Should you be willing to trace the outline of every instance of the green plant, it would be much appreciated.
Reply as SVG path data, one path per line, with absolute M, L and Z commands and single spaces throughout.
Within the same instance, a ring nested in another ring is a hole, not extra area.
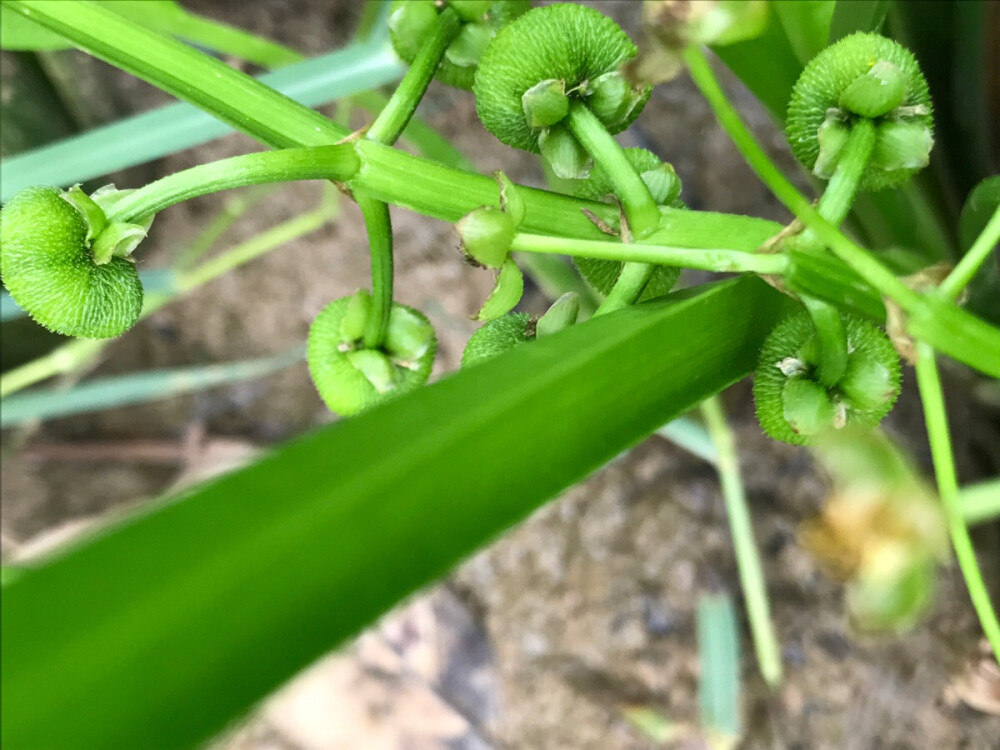
M 913 57 L 867 27 L 822 51 L 798 79 L 787 121 L 792 148 L 808 170 L 829 182 L 815 208 L 767 158 L 723 93 L 701 48 L 703 28 L 674 50 L 751 166 L 798 219 L 790 228 L 748 217 L 686 209 L 674 170 L 646 151 L 624 151 L 612 137 L 640 116 L 651 86 L 631 78 L 636 47 L 614 22 L 588 7 L 566 4 L 524 11 L 522 3 L 408 3 L 395 7 L 389 28 L 411 67 L 369 127 L 355 134 L 246 76 L 109 9 L 86 3 L 7 0 L 3 8 L 192 103 L 275 150 L 193 167 L 131 192 L 109 194 L 29 188 L 3 207 L 3 276 L 12 297 L 46 326 L 85 337 L 116 336 L 138 319 L 141 290 L 129 259 L 155 213 L 195 195 L 254 184 L 310 179 L 332 180 L 359 204 L 369 236 L 372 288 L 330 304 L 311 327 L 308 360 L 318 390 L 332 409 L 353 417 L 283 448 L 264 461 L 131 521 L 4 583 L 4 741 L 14 746 L 137 746 L 151 733 L 169 745 L 196 743 L 216 731 L 283 679 L 562 489 L 662 425 L 755 370 L 761 423 L 772 436 L 796 443 L 880 421 L 899 391 L 898 349 L 915 351 L 939 488 L 953 543 L 984 631 L 996 651 L 1000 633 L 961 513 L 934 351 L 990 376 L 1000 377 L 1000 331 L 956 303 L 1000 237 L 1000 211 L 994 208 L 953 270 L 939 283 L 916 287 L 882 257 L 839 230 L 861 189 L 884 187 L 909 177 L 926 159 L 931 137 L 928 94 Z M 497 286 L 477 317 L 488 322 L 469 341 L 461 372 L 423 390 L 434 355 L 434 334 L 422 314 L 393 302 L 393 250 L 389 203 L 455 224 L 467 255 L 497 272 Z M 433 76 L 466 87 L 470 67 L 479 118 L 502 142 L 543 155 L 558 176 L 579 180 L 571 195 L 513 185 L 504 175 L 482 176 L 395 149 Z M 704 410 L 715 443 L 762 671 L 774 683 L 781 671 L 725 420 L 712 400 Z M 524 289 L 515 254 L 570 255 L 603 298 L 590 321 L 580 321 L 580 297 L 562 297 L 538 322 L 512 310 Z M 665 295 L 682 268 L 741 273 L 742 277 Z M 48 366 L 3 384 L 4 396 L 53 371 Z M 206 555 L 192 561 L 174 542 L 202 540 Z M 114 570 L 130 572 L 99 598 L 92 593 Z M 925 601 L 918 595 L 899 608 L 909 620 Z M 125 293 L 93 281 L 112 271 Z

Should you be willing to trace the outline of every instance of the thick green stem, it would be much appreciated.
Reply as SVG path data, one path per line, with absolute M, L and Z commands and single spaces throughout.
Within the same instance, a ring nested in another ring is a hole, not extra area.
M 962 512 L 944 399 L 933 349 L 928 344 L 918 343 L 916 373 L 939 492 L 957 560 L 982 627 L 996 658 L 1000 661 L 1000 623 L 990 601 L 989 594 L 977 562 L 973 545 Z
M 639 174 L 629 161 L 622 148 L 609 133 L 601 121 L 581 102 L 572 102 L 566 122 L 570 130 L 586 151 L 606 172 L 622 205 L 629 224 L 630 234 L 637 239 L 643 238 L 657 227 L 660 217 L 659 209 Z
M 867 168 L 875 143 L 875 126 L 871 120 L 863 118 L 856 121 L 853 125 L 833 176 L 830 180 L 817 206 L 818 213 L 834 227 L 842 224 L 850 210 L 857 192 L 859 184 Z
M 138 221 L 172 205 L 202 195 L 249 185 L 300 180 L 328 179 L 338 181 L 349 180 L 357 174 L 361 164 L 352 144 L 308 148 L 293 148 L 242 155 L 190 168 L 153 182 L 121 199 L 108 216 L 108 221 Z
M 967 252 L 939 287 L 939 292 L 948 299 L 955 300 L 972 279 L 981 266 L 1000 243 L 1000 207 L 998 207 L 987 224 Z
M 595 316 L 606 315 L 636 303 L 649 281 L 655 269 L 654 265 L 648 263 L 634 262 L 626 262 L 623 266 L 618 277 L 609 293 L 595 312 Z
M 431 34 L 422 45 L 404 77 L 396 89 L 387 105 L 382 110 L 366 134 L 367 139 L 390 145 L 396 141 L 408 124 L 437 69 L 449 45 L 461 29 L 461 20 L 451 7 L 445 7 L 438 15 L 436 24 Z
M 388 204 L 357 193 L 355 197 L 364 219 L 368 235 L 371 260 L 372 308 L 364 333 L 364 344 L 367 349 L 378 349 L 384 344 L 387 333 L 393 298 L 393 244 Z
M 839 311 L 834 305 L 807 295 L 800 294 L 800 299 L 810 316 L 816 330 L 819 347 L 819 361 L 816 374 L 820 383 L 827 388 L 833 387 L 840 381 L 847 369 L 848 357 L 846 334 Z
M 534 253 L 559 254 L 574 257 L 583 257 L 617 261 L 638 265 L 665 265 L 721 272 L 751 272 L 770 275 L 779 275 L 788 267 L 788 259 L 782 255 L 758 254 L 736 250 L 718 249 L 693 249 L 643 243 L 627 244 L 611 241 L 596 241 L 523 233 L 517 233 L 511 245 L 511 250 Z
M 762 675 L 769 686 L 774 687 L 780 684 L 783 677 L 779 643 L 772 622 L 762 562 L 754 539 L 751 518 L 740 474 L 734 436 L 727 422 L 718 397 L 712 397 L 702 403 L 701 408 L 708 430 L 716 449 L 715 463 L 719 476 L 736 554 L 738 570 L 757 658 Z

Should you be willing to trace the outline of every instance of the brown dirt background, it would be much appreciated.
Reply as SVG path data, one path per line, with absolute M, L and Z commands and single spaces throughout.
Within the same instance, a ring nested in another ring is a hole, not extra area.
M 655 436 L 522 524 L 460 567 L 450 578 L 403 606 L 338 654 L 327 657 L 288 685 L 216 746 L 229 750 L 566 748 L 608 750 L 661 747 L 632 728 L 621 715 L 625 705 L 649 705 L 676 722 L 697 722 L 695 615 L 699 595 L 723 590 L 738 597 L 737 573 L 718 484 L 711 467 Z M 1000 747 L 1000 721 L 950 698 L 948 687 L 977 655 L 979 630 L 955 566 L 942 571 L 938 601 L 926 622 L 904 637 L 862 635 L 848 628 L 838 585 L 825 578 L 797 540 L 797 526 L 816 512 L 826 488 L 807 451 L 771 443 L 759 433 L 745 383 L 728 395 L 788 677 L 780 692 L 769 693 L 759 677 L 743 622 L 745 748 L 983 749 Z M 48 542 L 77 524 L 155 496 L 189 477 L 237 463 L 258 450 L 330 420 L 301 364 L 265 379 L 147 405 L 65 419 L 3 435 L 3 549 L 6 559 Z M 368 284 L 366 241 L 356 208 L 344 200 L 339 220 L 176 301 L 107 349 L 96 375 L 276 354 L 306 336 L 310 321 L 325 303 Z M 659 87 L 625 143 L 649 147 L 676 166 L 689 206 L 786 220 L 790 218 L 750 173 L 686 77 Z M 474 325 L 467 319 L 490 289 L 490 277 L 461 263 L 450 227 L 394 208 L 398 299 L 427 312 L 440 336 L 437 373 L 454 369 Z M 317 55 L 345 43 L 359 6 L 347 0 L 184 0 L 186 6 Z M 543 177 L 535 159 L 502 146 L 478 125 L 471 96 L 434 84 L 419 112 L 486 172 L 501 167 L 515 180 L 540 185 Z M 970 404 L 959 372 L 949 393 L 963 480 L 998 472 L 1000 453 L 996 417 Z M 70 52 L 98 119 L 108 120 L 166 102 L 166 96 L 81 54 Z M 160 215 L 141 256 L 148 267 L 164 267 L 222 206 L 216 196 L 180 205 Z M 234 226 L 220 246 L 232 244 L 314 205 L 320 195 L 315 184 L 285 186 Z M 119 187 L 134 186 L 184 167 L 258 148 L 250 139 L 237 135 L 113 176 Z M 737 102 L 779 163 L 795 171 L 780 134 L 732 76 L 724 77 Z M 927 464 L 918 404 L 911 392 L 887 423 L 889 432 Z M 997 527 L 976 532 L 996 598 L 1000 567 Z M 635 29 L 637 3 L 593 3 Z M 693 728 L 669 747 L 707 747 Z M 537 291 L 526 296 L 525 309 L 539 313 L 546 304 Z M 101 460 L 84 457 L 85 446 L 105 446 Z M 160 450 L 156 461 L 138 456 L 143 446 Z

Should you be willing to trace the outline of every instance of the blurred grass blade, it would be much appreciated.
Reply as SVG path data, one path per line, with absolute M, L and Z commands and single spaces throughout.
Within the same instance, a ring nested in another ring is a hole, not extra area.
M 0 162 L 0 200 L 4 201 L 20 190 L 38 184 L 66 186 L 139 164 L 198 145 L 232 132 L 229 125 L 189 104 L 177 103 L 116 122 Z M 394 53 L 382 43 L 350 46 L 350 47 L 260 76 L 259 82 L 306 106 L 316 106 L 358 93 L 398 79 L 404 70 Z M 317 113 L 310 113 L 326 124 L 309 126 L 309 146 L 335 142 L 347 133 Z M 237 75 L 243 75 L 218 62 L 217 64 Z M 251 135 L 259 136 L 258 129 L 250 129 Z M 294 145 L 285 142 L 271 145 Z
M 767 23 L 763 32 L 760 36 L 740 42 L 712 48 L 715 53 L 741 80 L 754 95 L 759 99 L 778 122 L 783 122 L 791 91 L 803 67 L 798 58 L 776 14 L 772 2 Z
M 799 61 L 803 66 L 827 45 L 830 26 L 835 4 L 834 0 L 799 0 L 795 2 L 772 2 L 771 6 L 778 18 Z
M 191 13 L 172 0 L 103 0 L 103 6 L 150 29 L 189 41 L 209 50 L 234 56 L 262 67 L 278 67 L 299 61 L 303 57 L 295 51 L 237 28 Z M 0 48 L 5 50 L 46 51 L 70 49 L 74 45 L 62 36 L 5 7 L 0 5 Z
M 701 722 L 706 729 L 713 730 L 734 742 L 741 734 L 740 679 L 740 642 L 734 605 L 727 595 L 706 595 L 699 598 L 697 624 L 699 660 L 700 664 L 699 683 Z
M 84 382 L 68 390 L 57 388 L 31 390 L 4 398 L 0 412 L 0 427 L 10 427 L 33 419 L 44 420 L 97 411 L 162 399 L 271 374 L 302 360 L 305 346 L 299 346 L 278 356 L 219 364 L 167 369 L 101 378 Z
M 748 373 L 754 367 L 762 340 L 791 303 L 759 280 L 743 277 L 676 294 L 572 327 L 289 444 L 261 462 L 145 512 L 23 574 L 4 587 L 2 615 L 2 742 L 5 747 L 137 748 L 190 746 L 217 732 L 289 677 L 542 504 L 675 416 Z
M 889 0 L 837 0 L 835 6 L 829 28 L 829 45 L 855 32 L 879 32 L 884 22 L 890 6 Z

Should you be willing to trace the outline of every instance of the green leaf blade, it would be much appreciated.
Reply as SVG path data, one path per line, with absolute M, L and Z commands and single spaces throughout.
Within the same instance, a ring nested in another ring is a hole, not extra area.
M 758 280 L 742 277 L 696 292 L 688 291 L 578 325 L 294 443 L 260 463 L 149 512 L 23 575 L 5 587 L 2 617 L 3 745 L 14 747 L 123 747 L 192 745 L 219 730 L 280 683 L 544 502 L 662 424 L 752 370 L 762 340 L 790 303 Z

